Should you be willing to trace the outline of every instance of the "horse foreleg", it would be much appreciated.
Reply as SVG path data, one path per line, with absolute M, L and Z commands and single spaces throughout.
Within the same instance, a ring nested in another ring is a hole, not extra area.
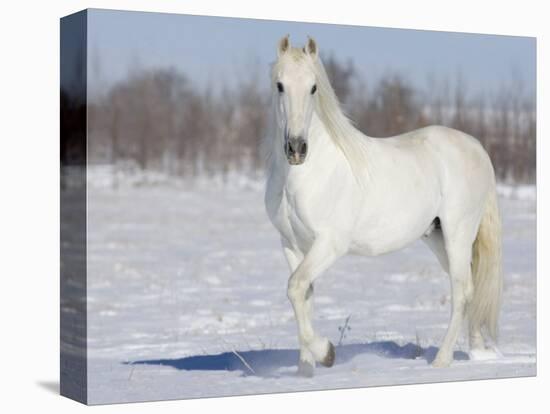
M 306 345 L 302 340 L 300 343 L 299 373 L 305 376 L 312 376 L 315 363 L 315 358 Z M 304 258 L 302 252 L 298 249 L 292 246 L 283 238 L 282 240 L 283 250 L 292 275 Z M 310 285 L 311 292 L 306 292 L 306 302 L 305 307 L 306 317 L 311 321 L 312 311 L 312 300 L 313 284 Z
M 315 241 L 303 260 L 292 274 L 289 280 L 287 293 L 294 310 L 298 328 L 298 337 L 301 348 L 299 366 L 299 371 L 303 374 L 312 376 L 315 360 L 326 366 L 331 366 L 334 362 L 334 346 L 325 338 L 319 337 L 314 331 L 311 321 L 311 303 L 313 292 L 312 283 L 319 276 L 339 258 L 343 253 L 329 237 L 318 237 Z

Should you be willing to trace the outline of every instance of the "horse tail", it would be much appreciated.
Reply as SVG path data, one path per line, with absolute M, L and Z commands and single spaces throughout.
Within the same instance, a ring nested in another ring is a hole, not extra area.
M 493 187 L 488 196 L 476 238 L 473 244 L 472 261 L 472 273 L 474 289 L 473 297 L 468 307 L 468 315 L 470 323 L 481 328 L 485 327 L 492 339 L 496 342 L 498 331 L 498 321 L 501 304 L 503 282 L 501 264 L 501 223 L 497 200 L 496 188 Z

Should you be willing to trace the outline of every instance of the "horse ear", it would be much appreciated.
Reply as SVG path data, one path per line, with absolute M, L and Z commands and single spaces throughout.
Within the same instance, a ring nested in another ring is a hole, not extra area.
M 280 39 L 278 46 L 278 56 L 280 56 L 286 52 L 290 49 L 290 44 L 289 35 L 287 34 L 286 36 Z
M 316 58 L 318 54 L 318 49 L 316 41 L 311 37 L 308 36 L 308 39 L 306 47 L 304 48 L 306 53 L 311 56 L 311 57 Z

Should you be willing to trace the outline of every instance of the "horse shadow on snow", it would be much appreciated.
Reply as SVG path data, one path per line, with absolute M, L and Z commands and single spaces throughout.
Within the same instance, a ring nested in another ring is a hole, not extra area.
M 172 359 L 161 359 L 141 360 L 123 363 L 131 365 L 147 365 L 168 366 L 179 370 L 194 371 L 241 371 L 243 376 L 256 376 L 267 377 L 280 376 L 275 372 L 285 367 L 296 367 L 299 356 L 299 351 L 295 349 L 264 349 L 262 350 L 255 350 L 228 352 L 212 355 L 201 355 Z M 423 348 L 416 344 L 410 343 L 400 345 L 393 341 L 378 341 L 369 343 L 340 345 L 336 347 L 336 358 L 335 365 L 344 363 L 361 354 L 372 354 L 391 359 L 407 359 L 411 360 L 422 359 L 429 363 L 433 361 L 438 351 L 438 347 Z M 454 360 L 469 360 L 468 354 L 462 351 L 454 351 Z

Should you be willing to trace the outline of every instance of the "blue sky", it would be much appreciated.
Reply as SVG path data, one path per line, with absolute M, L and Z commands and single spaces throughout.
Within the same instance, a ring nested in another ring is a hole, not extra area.
M 454 82 L 459 73 L 470 94 L 495 93 L 500 86 L 514 79 L 520 80 L 529 94 L 535 92 L 536 64 L 536 43 L 535 38 L 396 29 L 260 20 L 196 16 L 155 13 L 115 11 L 91 9 L 89 13 L 88 28 L 89 77 L 91 89 L 108 86 L 123 78 L 134 68 L 174 67 L 182 71 L 201 87 L 211 83 L 215 85 L 240 81 L 255 73 L 265 77 L 266 86 L 268 82 L 269 65 L 275 58 L 277 40 L 288 33 L 293 44 L 303 44 L 308 34 L 317 40 L 321 53 L 331 53 L 343 61 L 352 59 L 360 76 L 368 82 L 375 81 L 388 72 L 402 74 L 417 87 L 426 88 L 428 77 Z

